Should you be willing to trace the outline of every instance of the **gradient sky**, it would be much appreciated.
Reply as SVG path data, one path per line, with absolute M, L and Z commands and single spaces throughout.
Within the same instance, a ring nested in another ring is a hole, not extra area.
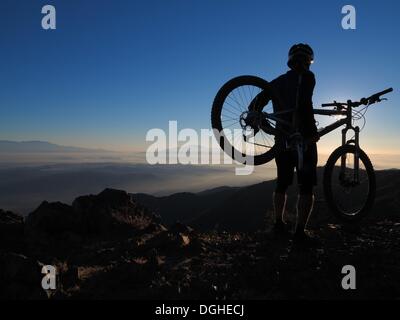
M 230 78 L 243 74 L 257 75 L 269 80 L 286 71 L 287 50 L 293 43 L 307 42 L 314 48 L 316 59 L 313 69 L 317 79 L 314 100 L 315 105 L 333 100 L 357 99 L 392 86 L 396 90 L 388 96 L 389 101 L 371 107 L 367 115 L 367 124 L 361 136 L 361 144 L 369 152 L 400 153 L 400 98 L 399 94 L 400 72 L 399 61 L 400 1 L 350 1 L 357 11 L 357 30 L 345 30 L 341 29 L 341 7 L 349 2 L 339 1 L 301 1 L 197 0 L 95 0 L 48 0 L 44 1 L 24 0 L 0 0 L 1 71 L 0 76 L 0 139 L 17 140 L 45 140 L 60 144 L 121 150 L 144 149 L 146 131 L 156 127 L 167 128 L 169 120 L 177 120 L 180 128 L 210 128 L 210 106 L 219 87 Z M 57 10 L 57 31 L 41 30 L 41 7 L 46 4 L 53 4 Z M 338 132 L 322 139 L 320 145 L 321 150 L 330 150 L 340 143 Z

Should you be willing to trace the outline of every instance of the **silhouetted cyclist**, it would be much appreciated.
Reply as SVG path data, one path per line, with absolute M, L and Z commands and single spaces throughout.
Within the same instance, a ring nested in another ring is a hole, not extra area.
M 287 73 L 280 76 L 270 83 L 277 99 L 274 103 L 274 112 L 292 109 L 297 111 L 279 116 L 293 125 L 289 126 L 280 123 L 276 125 L 290 132 L 299 132 L 307 143 L 304 151 L 302 171 L 297 169 L 297 153 L 287 147 L 289 143 L 285 137 L 276 135 L 276 145 L 279 151 L 275 158 L 277 169 L 277 183 L 273 198 L 275 217 L 275 224 L 274 228 L 277 233 L 286 232 L 286 226 L 283 215 L 284 215 L 287 196 L 286 191 L 293 181 L 294 169 L 296 168 L 299 191 L 297 206 L 297 219 L 294 240 L 300 242 L 307 242 L 312 239 L 305 232 L 306 225 L 312 210 L 314 201 L 313 188 L 317 182 L 316 172 L 317 160 L 317 148 L 316 143 L 319 139 L 314 117 L 312 99 L 315 82 L 314 74 L 309 70 L 314 58 L 313 50 L 309 45 L 300 43 L 292 46 L 289 51 L 288 65 L 290 69 Z

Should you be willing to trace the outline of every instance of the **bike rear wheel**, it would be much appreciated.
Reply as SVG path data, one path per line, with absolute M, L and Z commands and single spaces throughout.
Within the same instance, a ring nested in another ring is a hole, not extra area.
M 325 167 L 323 184 L 325 197 L 328 206 L 335 216 L 341 220 L 347 222 L 356 222 L 363 218 L 367 215 L 374 203 L 376 188 L 376 182 L 374 170 L 371 162 L 366 153 L 360 149 L 358 149 L 353 145 L 346 145 L 338 148 L 332 153 L 327 162 Z M 359 160 L 358 179 L 356 178 L 355 161 L 355 155 L 357 151 L 359 154 Z M 342 167 L 342 158 L 344 164 Z
M 235 160 L 241 163 L 249 163 L 249 159 L 255 165 L 260 165 L 268 162 L 274 158 L 274 152 L 275 141 L 272 133 L 275 127 L 275 122 L 268 120 L 263 116 L 262 112 L 273 112 L 272 101 L 269 83 L 264 79 L 254 76 L 239 76 L 227 82 L 218 92 L 213 103 L 211 115 L 212 128 L 218 132 L 217 140 L 221 148 Z M 251 142 L 246 136 L 245 131 L 249 129 L 255 129 Z M 271 130 L 261 130 L 261 124 Z

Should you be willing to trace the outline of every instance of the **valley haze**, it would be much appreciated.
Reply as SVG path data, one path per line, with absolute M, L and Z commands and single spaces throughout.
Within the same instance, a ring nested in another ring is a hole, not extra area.
M 122 152 L 99 149 L 82 148 L 59 145 L 43 141 L 30 141 L 20 142 L 0 140 L 0 208 L 15 211 L 25 215 L 32 211 L 43 201 L 60 201 L 68 203 L 81 194 L 95 194 L 106 188 L 121 189 L 131 193 L 144 193 L 156 196 L 164 196 L 179 192 L 197 192 L 222 186 L 230 186 L 235 187 L 249 185 L 276 178 L 275 164 L 273 160 L 265 165 L 256 167 L 254 173 L 248 176 L 236 176 L 234 165 L 148 165 L 145 160 L 145 152 Z M 376 170 L 400 167 L 399 155 L 384 155 L 374 154 L 370 156 Z M 322 154 L 319 158 L 319 166 L 323 166 L 327 157 Z

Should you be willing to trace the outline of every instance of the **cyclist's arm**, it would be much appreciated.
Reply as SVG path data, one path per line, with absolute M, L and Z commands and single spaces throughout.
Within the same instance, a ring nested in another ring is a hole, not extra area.
M 303 134 L 308 137 L 312 137 L 317 136 L 317 129 L 313 111 L 313 105 L 312 98 L 316 82 L 314 74 L 311 72 L 305 74 L 302 90 L 300 108 L 301 107 Z

